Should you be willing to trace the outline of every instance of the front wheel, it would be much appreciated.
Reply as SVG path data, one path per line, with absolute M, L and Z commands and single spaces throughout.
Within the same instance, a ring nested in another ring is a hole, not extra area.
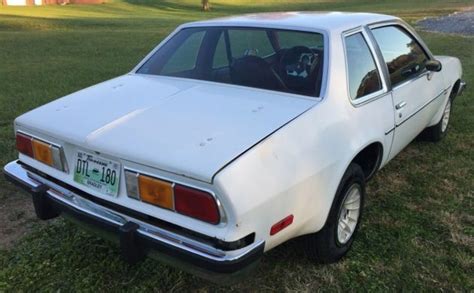
M 346 254 L 351 246 L 359 226 L 365 194 L 365 179 L 364 174 L 360 166 L 354 163 L 351 163 L 344 175 L 338 188 L 335 198 L 325 225 L 320 231 L 306 236 L 305 243 L 307 253 L 310 258 L 319 263 L 329 263 L 336 262 Z
M 427 128 L 424 132 L 424 136 L 427 140 L 435 142 L 437 142 L 443 139 L 446 135 L 448 128 L 450 120 L 452 104 L 452 100 L 453 99 L 449 98 L 446 104 L 444 109 L 443 114 L 439 122 L 435 125 Z

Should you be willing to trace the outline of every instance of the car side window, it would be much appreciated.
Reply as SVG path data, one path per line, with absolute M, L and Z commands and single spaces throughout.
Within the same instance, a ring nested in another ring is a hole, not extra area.
M 164 66 L 161 73 L 164 75 L 182 72 L 192 70 L 195 68 L 196 64 L 197 56 L 205 34 L 205 31 L 190 34 L 187 39 L 183 43 L 171 56 Z
M 355 33 L 345 38 L 345 47 L 347 59 L 347 65 L 349 84 L 349 90 L 352 99 L 358 99 L 369 94 L 373 93 L 382 89 L 382 86 L 379 73 L 377 69 L 375 61 L 367 44 L 362 34 L 360 33 Z
M 424 70 L 426 63 L 429 59 L 426 53 L 414 38 L 402 28 L 398 26 L 386 26 L 383 27 L 372 29 L 372 32 L 378 44 L 388 68 L 392 85 L 395 86 L 411 78 Z

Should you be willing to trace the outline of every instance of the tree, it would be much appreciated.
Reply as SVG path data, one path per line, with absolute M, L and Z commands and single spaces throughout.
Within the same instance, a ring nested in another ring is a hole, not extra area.
M 201 0 L 202 6 L 202 10 L 205 11 L 210 11 L 210 5 L 209 0 Z

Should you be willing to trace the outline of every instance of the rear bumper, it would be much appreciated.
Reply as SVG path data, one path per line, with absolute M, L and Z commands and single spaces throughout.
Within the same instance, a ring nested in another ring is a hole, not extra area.
M 147 254 L 203 277 L 211 279 L 236 275 L 247 270 L 255 265 L 263 254 L 264 246 L 264 241 L 258 241 L 236 250 L 226 251 L 218 249 L 210 245 L 147 223 L 105 207 L 89 200 L 37 174 L 30 172 L 18 162 L 14 161 L 3 167 L 6 178 L 30 192 L 33 197 L 33 201 L 38 217 L 44 219 L 52 218 L 60 214 L 74 218 L 80 222 L 113 236 L 119 239 L 122 256 L 130 262 L 134 262 Z

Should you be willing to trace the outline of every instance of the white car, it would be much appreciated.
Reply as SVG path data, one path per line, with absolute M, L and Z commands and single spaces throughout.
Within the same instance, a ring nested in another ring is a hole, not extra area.
M 232 276 L 254 266 L 263 253 L 288 240 L 302 235 L 308 255 L 317 262 L 333 262 L 345 255 L 351 245 L 360 222 L 367 181 L 420 133 L 437 142 L 447 133 L 453 98 L 465 88 L 460 61 L 454 57 L 434 56 L 412 28 L 396 17 L 364 13 L 324 13 L 291 12 L 248 15 L 189 23 L 179 27 L 129 73 L 61 98 L 18 117 L 14 123 L 19 159 L 6 165 L 4 170 L 7 177 L 31 192 L 38 218 L 49 219 L 61 214 L 72 216 L 89 225 L 118 236 L 122 254 L 131 263 L 149 254 L 204 276 Z

